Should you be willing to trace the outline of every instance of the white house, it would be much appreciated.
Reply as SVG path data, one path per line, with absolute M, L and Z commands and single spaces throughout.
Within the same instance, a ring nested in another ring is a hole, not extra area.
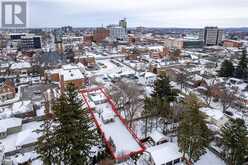
M 149 86 L 153 86 L 153 85 L 157 78 L 157 75 L 151 72 L 146 72 L 142 74 L 141 74 L 139 79 L 139 83 L 143 85 Z
M 100 92 L 96 93 L 90 93 L 89 96 L 90 100 L 96 104 L 96 105 L 101 104 L 106 102 L 107 100 L 103 93 L 98 93 Z
M 115 115 L 113 112 L 105 112 L 103 109 L 101 116 L 101 118 L 104 124 L 106 124 L 114 121 Z
M 179 152 L 179 149 L 176 143 L 167 142 L 159 145 L 147 148 L 146 150 L 137 163 L 139 165 L 174 165 L 178 164 L 183 161 L 182 160 L 183 154 Z
M 157 131 L 153 131 L 149 136 L 155 144 L 156 145 L 161 144 L 168 141 L 168 138 L 164 135 L 161 133 Z

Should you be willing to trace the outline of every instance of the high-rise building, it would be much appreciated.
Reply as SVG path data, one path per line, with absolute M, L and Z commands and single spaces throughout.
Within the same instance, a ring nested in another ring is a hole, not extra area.
M 222 29 L 218 29 L 218 27 L 206 27 L 200 32 L 199 37 L 199 39 L 205 42 L 203 43 L 208 46 L 217 45 L 221 43 L 223 39 L 224 31 Z
M 111 39 L 114 40 L 127 40 L 128 38 L 127 34 L 126 29 L 120 26 L 116 26 L 112 25 L 113 26 L 109 26 L 108 28 L 110 36 Z
M 55 38 L 55 42 L 56 50 L 59 54 L 63 54 L 64 52 L 64 48 L 62 40 L 62 38 L 57 36 Z
M 218 45 L 223 41 L 224 37 L 224 30 L 222 29 L 218 29 L 218 33 L 217 44 Z
M 25 49 L 41 49 L 41 36 L 36 35 L 32 34 L 20 33 L 12 33 L 14 34 L 10 34 L 10 40 L 11 45 L 17 45 L 18 48 Z
M 21 48 L 24 49 L 41 49 L 41 37 L 39 36 L 23 36 L 21 39 Z
M 127 22 L 126 18 L 123 19 L 119 21 L 119 26 L 125 28 L 123 29 L 127 30 Z

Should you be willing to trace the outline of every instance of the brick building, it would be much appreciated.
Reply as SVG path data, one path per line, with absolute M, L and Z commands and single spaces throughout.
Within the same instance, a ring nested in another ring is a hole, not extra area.
M 224 40 L 223 42 L 223 46 L 226 47 L 233 47 L 240 48 L 242 46 L 241 42 L 234 40 Z
M 100 28 L 96 28 L 96 29 L 93 34 L 93 40 L 94 42 L 99 43 L 101 42 L 108 37 L 110 33 L 108 29 L 102 27 Z
M 67 65 L 63 65 L 62 68 L 59 69 L 49 70 L 45 72 L 45 76 L 47 80 L 58 82 L 62 92 L 63 91 L 69 83 L 75 84 L 74 85 L 75 87 L 79 89 L 84 86 L 84 82 L 85 78 L 80 69 L 78 65 L 73 64 L 69 64 Z
M 16 88 L 13 82 L 9 80 L 7 80 L 2 84 L 4 85 L 0 86 L 0 100 L 2 101 L 6 101 L 6 100 L 14 98 L 16 94 Z
M 88 34 L 84 36 L 84 43 L 83 41 L 84 45 L 88 46 L 92 46 L 91 45 L 93 41 L 93 35 L 92 34 Z

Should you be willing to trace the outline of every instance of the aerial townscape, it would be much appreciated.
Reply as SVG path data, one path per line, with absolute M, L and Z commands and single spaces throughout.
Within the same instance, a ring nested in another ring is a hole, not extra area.
M 136 27 L 129 27 L 129 19 L 120 17 L 118 21 L 96 27 L 74 27 L 70 25 L 59 27 L 29 28 L 0 28 L 0 165 L 175 165 L 248 165 L 248 28 L 233 28 L 205 25 L 201 28 L 165 28 L 140 26 Z

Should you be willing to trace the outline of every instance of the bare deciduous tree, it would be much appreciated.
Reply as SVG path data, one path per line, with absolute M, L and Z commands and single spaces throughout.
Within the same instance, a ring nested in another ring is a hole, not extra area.
M 187 80 L 187 74 L 183 72 L 181 72 L 177 75 L 176 79 L 177 83 L 180 85 L 181 90 L 184 88 Z
M 206 95 L 203 97 L 203 98 L 207 106 L 209 106 L 211 104 L 213 97 L 213 91 L 216 86 L 215 85 L 216 79 L 212 80 L 209 84 L 206 85 L 206 90 L 204 94 Z
M 232 89 L 230 89 L 224 88 L 221 92 L 219 97 L 223 108 L 223 112 L 226 112 L 228 109 L 229 108 L 232 106 L 235 100 L 236 96 L 235 96 L 237 92 L 237 89 L 236 88 Z
M 143 109 L 143 101 L 141 97 L 142 95 L 143 97 L 143 90 L 139 89 L 139 88 L 136 84 L 129 82 L 127 83 L 123 81 L 118 81 L 112 89 L 110 93 L 112 97 L 116 104 L 116 106 L 120 109 L 118 110 L 123 110 L 125 117 L 128 121 L 130 127 L 132 127 L 133 121 L 133 120 L 135 116 L 142 107 Z
M 112 86 L 112 87 L 109 92 L 109 95 L 111 95 L 113 100 L 115 104 L 115 105 L 119 111 L 123 108 L 123 94 L 122 90 L 117 86 L 116 85 Z

